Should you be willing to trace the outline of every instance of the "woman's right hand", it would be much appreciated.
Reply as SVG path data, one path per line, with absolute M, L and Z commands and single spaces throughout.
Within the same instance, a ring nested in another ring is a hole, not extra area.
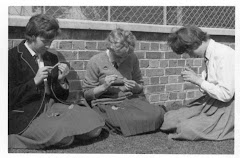
M 119 77 L 116 75 L 109 75 L 105 77 L 104 87 L 107 89 L 113 84 L 111 83 L 115 83 L 113 82 Z
M 51 70 L 51 66 L 44 66 L 46 67 L 39 68 L 39 69 L 35 77 L 34 76 L 34 81 L 36 85 L 38 85 L 43 82 L 44 79 L 48 77 L 49 71 Z
M 98 97 L 109 89 L 110 86 L 111 88 L 112 83 L 117 79 L 117 75 L 109 75 L 104 78 L 104 83 L 94 88 L 93 90 L 95 98 L 99 98 Z

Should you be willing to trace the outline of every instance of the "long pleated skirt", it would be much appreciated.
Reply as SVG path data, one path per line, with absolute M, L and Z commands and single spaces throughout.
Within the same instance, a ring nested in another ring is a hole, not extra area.
M 76 105 L 70 105 L 70 106 L 58 103 L 54 103 L 47 111 L 43 113 L 32 122 L 25 132 L 20 135 L 13 134 L 8 136 L 8 144 L 9 148 L 31 148 L 36 149 L 45 148 L 55 144 L 59 142 L 64 138 L 69 136 L 85 134 L 97 128 L 104 126 L 104 121 L 100 115 L 90 108 L 88 107 Z
M 218 100 L 212 98 L 206 95 L 194 101 L 187 106 L 183 108 L 177 110 L 173 110 L 166 113 L 164 117 L 164 121 L 161 127 L 161 130 L 170 133 L 168 137 L 171 139 L 182 140 L 219 140 L 234 139 L 234 98 L 228 102 L 222 102 Z

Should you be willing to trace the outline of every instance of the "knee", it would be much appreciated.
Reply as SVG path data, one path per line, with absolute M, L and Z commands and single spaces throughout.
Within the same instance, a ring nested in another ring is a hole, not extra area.
M 98 137 L 100 134 L 102 130 L 102 128 L 100 127 L 98 128 L 97 128 L 88 133 L 87 136 L 91 138 Z
M 83 140 L 88 140 L 99 136 L 102 130 L 102 128 L 100 127 L 98 128 L 97 128 L 85 134 L 75 136 L 76 139 Z
M 193 129 L 193 125 L 188 121 L 184 121 L 180 123 L 178 128 L 177 129 L 177 133 L 190 133 Z
M 74 136 L 69 136 L 64 138 L 62 140 L 56 144 L 55 145 L 55 146 L 62 147 L 66 147 L 72 144 L 74 140 Z

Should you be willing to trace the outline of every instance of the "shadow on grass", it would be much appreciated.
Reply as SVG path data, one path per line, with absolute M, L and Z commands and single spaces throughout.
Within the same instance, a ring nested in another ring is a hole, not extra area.
M 63 148 L 55 146 L 52 146 L 41 150 L 47 150 L 45 151 L 49 150 L 66 149 L 74 148 L 82 146 L 87 146 L 95 143 L 100 142 L 108 138 L 109 136 L 109 132 L 104 129 L 103 129 L 98 137 L 90 139 L 85 140 L 81 139 L 75 139 L 73 143 L 69 146 Z

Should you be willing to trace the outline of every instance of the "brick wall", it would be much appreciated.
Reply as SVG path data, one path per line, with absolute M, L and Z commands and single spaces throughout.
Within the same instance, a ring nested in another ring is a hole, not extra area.
M 196 73 L 200 74 L 204 68 L 203 59 L 198 59 L 190 58 L 186 55 L 177 55 L 173 53 L 166 43 L 166 41 L 168 34 L 164 33 L 137 32 L 133 32 L 137 39 L 135 51 L 140 61 L 140 66 L 144 80 L 145 86 L 144 91 L 148 100 L 152 103 L 159 104 L 163 104 L 166 106 L 181 106 L 186 104 L 202 95 L 196 86 L 190 83 L 183 81 L 180 75 L 185 65 L 190 65 Z M 105 39 L 110 31 L 96 30 L 63 29 L 61 36 L 54 40 L 51 46 L 51 51 L 57 54 L 60 61 L 65 61 L 69 62 L 71 70 L 67 78 L 68 78 L 70 85 L 70 95 L 68 100 L 73 100 L 78 99 L 82 96 L 81 89 L 82 91 L 81 82 L 84 77 L 85 72 L 88 61 L 95 54 L 105 51 L 106 47 Z M 9 27 L 9 33 L 8 48 L 11 48 L 17 45 L 23 38 L 24 27 Z M 221 42 L 234 48 L 235 46 L 235 36 L 211 36 L 214 40 Z

